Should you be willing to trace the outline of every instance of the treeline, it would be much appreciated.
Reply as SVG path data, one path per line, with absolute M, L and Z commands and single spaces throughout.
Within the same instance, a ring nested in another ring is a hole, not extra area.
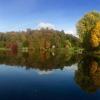
M 23 48 L 30 49 L 43 50 L 59 48 L 66 48 L 67 50 L 71 48 L 74 48 L 78 50 L 78 48 L 83 48 L 80 50 L 91 51 L 96 51 L 96 54 L 100 54 L 100 13 L 95 11 L 85 14 L 82 18 L 81 18 L 77 24 L 77 33 L 79 37 L 79 38 L 76 37 L 70 34 L 65 34 L 65 32 L 64 31 L 60 31 L 47 28 L 46 29 L 42 28 L 43 29 L 37 30 L 27 29 L 26 31 L 16 32 L 12 32 L 0 33 L 0 50 L 10 49 L 15 50 L 19 48 L 21 49 Z
M 79 47 L 80 43 L 78 42 L 80 42 L 78 38 L 74 36 L 69 34 L 65 34 L 65 32 L 63 31 L 59 31 L 51 29 L 50 29 L 46 28 L 48 29 L 43 29 L 37 30 L 27 29 L 27 31 L 15 32 L 10 32 L 2 33 L 1 31 L 0 36 L 0 48 L 13 48 L 11 49 L 20 48 L 27 47 L 29 49 L 42 49 L 57 48 L 64 48 Z

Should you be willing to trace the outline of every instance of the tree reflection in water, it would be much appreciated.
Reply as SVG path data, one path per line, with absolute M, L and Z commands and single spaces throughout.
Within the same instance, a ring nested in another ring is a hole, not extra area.
M 79 64 L 78 62 L 78 69 L 75 74 L 75 80 L 78 85 L 84 90 L 90 93 L 96 92 L 98 88 L 99 90 L 100 86 L 100 58 L 88 56 L 85 56 L 80 62 Z
M 87 56 L 84 57 L 80 55 L 69 53 L 68 53 L 64 50 L 57 50 L 53 52 L 46 52 L 37 50 L 37 51 L 22 52 L 18 52 L 6 51 L 0 52 L 0 64 L 4 64 L 9 65 L 13 67 L 15 66 L 20 67 L 25 67 L 26 69 L 27 70 L 31 68 L 32 69 L 38 69 L 40 73 L 42 72 L 46 73 L 50 72 L 55 69 L 59 69 L 63 70 L 63 68 L 68 66 L 69 67 L 74 64 L 77 63 L 78 63 L 78 68 L 75 72 L 75 79 L 76 83 L 80 86 L 82 90 L 84 90 L 88 92 L 96 92 L 97 88 L 98 90 L 100 86 L 100 59 L 95 57 Z M 80 60 L 81 58 L 81 62 Z
M 31 51 L 27 52 L 16 52 L 8 51 L 8 52 L 6 51 L 0 52 L 0 64 L 12 65 L 12 67 L 16 66 L 14 65 L 22 67 L 26 67 L 26 69 L 30 69 L 30 68 L 34 69 L 32 68 L 38 69 L 42 71 L 50 71 L 54 69 L 62 69 L 66 66 L 70 66 L 75 63 L 76 63 L 79 58 L 78 55 L 74 55 L 70 53 L 66 53 L 66 51 L 64 50 L 57 50 L 53 52 L 39 51 L 40 50 L 34 51 L 29 50 Z

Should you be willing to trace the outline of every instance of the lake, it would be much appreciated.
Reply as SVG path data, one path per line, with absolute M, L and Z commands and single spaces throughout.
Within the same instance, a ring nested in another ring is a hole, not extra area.
M 63 52 L 62 51 L 49 53 L 45 52 L 12 52 L 8 51 L 8 52 L 3 51 L 5 52 L 0 52 L 0 100 L 75 100 L 100 100 L 100 60 L 98 57 L 79 55 L 75 54 L 71 54 Z

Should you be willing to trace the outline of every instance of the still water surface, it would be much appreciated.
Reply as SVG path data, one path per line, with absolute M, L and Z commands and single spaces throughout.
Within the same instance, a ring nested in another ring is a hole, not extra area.
M 0 100 L 75 100 L 100 100 L 100 89 L 99 91 L 100 83 L 100 59 L 96 57 L 92 57 L 88 56 L 84 57 L 79 55 L 70 55 L 62 53 L 56 54 L 55 55 L 44 53 L 37 53 L 39 54 L 33 53 L 19 53 L 3 52 L 1 53 L 0 54 Z

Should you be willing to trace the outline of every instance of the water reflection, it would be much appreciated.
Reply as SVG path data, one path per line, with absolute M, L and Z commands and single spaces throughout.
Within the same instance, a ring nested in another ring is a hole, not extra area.
M 15 52 L 9 51 L 0 51 L 0 64 L 9 65 L 10 65 L 10 67 L 14 68 L 15 66 L 20 67 L 24 67 L 26 68 L 23 72 L 26 70 L 31 69 L 38 69 L 38 71 L 39 75 L 44 74 L 48 74 L 48 73 L 52 74 L 52 71 L 55 69 L 60 69 L 60 70 L 59 72 L 54 72 L 58 74 L 53 75 L 49 76 L 45 76 L 48 78 L 48 77 L 52 77 L 53 81 L 58 81 L 59 79 L 59 83 L 57 82 L 56 85 L 52 84 L 52 87 L 56 86 L 58 83 L 59 87 L 60 85 L 65 88 L 69 80 L 70 81 L 72 82 L 69 82 L 71 86 L 71 90 L 72 89 L 72 85 L 75 81 L 77 85 L 81 87 L 81 91 L 83 90 L 87 92 L 92 93 L 96 92 L 100 87 L 100 58 L 90 56 L 86 56 L 69 53 L 65 53 L 67 52 L 64 50 L 58 50 L 51 52 L 47 52 L 36 50 L 38 51 L 21 52 L 13 51 Z M 70 66 L 74 65 L 75 63 L 77 67 L 77 71 L 76 69 L 72 69 L 70 70 L 74 70 L 69 73 L 66 71 L 64 72 L 60 71 L 63 70 L 64 70 L 65 66 L 72 67 Z M 48 85 L 42 81 L 44 81 L 44 79 L 40 80 L 38 80 L 42 78 L 39 76 L 35 76 L 33 75 L 35 79 L 36 79 L 42 83 L 46 85 Z M 28 80 L 30 84 L 33 79 L 33 76 L 31 79 L 27 77 L 27 80 L 25 76 L 22 76 L 26 82 Z M 64 94 L 65 92 L 65 91 L 69 93 L 69 92 L 71 93 L 72 91 L 62 90 Z M 75 77 L 73 81 L 72 81 L 71 77 Z M 61 77 L 57 80 L 55 79 L 58 77 Z M 60 83 L 63 79 L 63 84 Z M 35 83 L 39 85 L 40 85 L 39 83 Z M 53 82 L 51 81 L 50 81 L 51 84 Z M 48 80 L 48 84 L 49 84 L 49 80 Z M 68 83 L 68 87 L 69 89 L 69 85 Z M 68 77 L 67 74 L 67 72 L 68 73 Z M 16 78 L 18 77 L 16 76 L 15 76 Z M 17 82 L 16 85 L 18 85 Z M 32 83 L 33 85 L 35 84 L 33 83 Z M 7 70 L 6 71 L 8 74 Z M 13 74 L 16 72 L 12 73 Z M 49 86 L 48 88 L 50 89 Z M 21 77 L 20 75 L 19 77 Z M 61 91 L 60 89 L 59 91 Z M 23 84 L 22 85 L 23 87 Z M 73 88 L 74 90 L 74 87 Z M 66 98 L 66 95 L 65 96 Z
M 44 71 L 49 71 L 55 69 L 61 69 L 61 70 L 66 66 L 70 66 L 76 63 L 77 61 L 78 59 L 79 61 L 79 57 L 78 55 L 74 55 L 69 53 L 67 53 L 62 50 L 56 50 L 58 51 L 51 52 L 37 51 L 21 52 L 10 52 L 12 51 L 4 52 L 0 52 L 0 64 L 12 65 L 13 68 L 15 66 L 13 65 L 24 67 L 26 67 L 26 69 L 34 68 L 37 69 Z
M 98 57 L 86 56 L 84 57 L 83 58 L 78 64 L 78 69 L 75 74 L 75 80 L 77 84 L 81 87 L 81 89 L 90 93 L 93 93 L 97 91 L 100 87 L 100 59 Z

